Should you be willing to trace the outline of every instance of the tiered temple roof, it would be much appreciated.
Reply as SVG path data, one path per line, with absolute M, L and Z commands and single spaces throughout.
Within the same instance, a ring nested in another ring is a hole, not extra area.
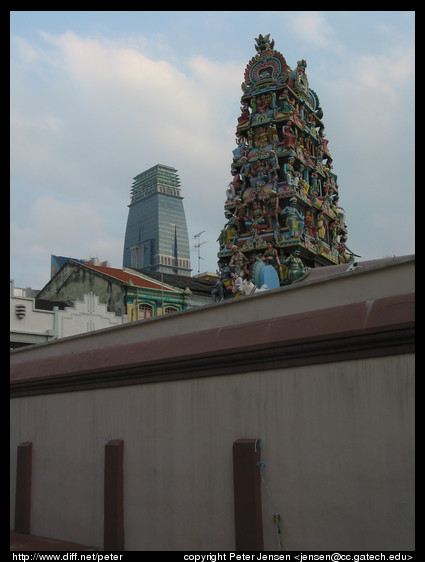
M 257 287 L 264 281 L 260 271 L 266 265 L 272 265 L 278 279 L 271 282 L 273 286 L 291 283 L 305 277 L 313 267 L 348 263 L 353 260 L 353 253 L 346 247 L 347 233 L 344 210 L 340 207 L 338 178 L 333 169 L 332 158 L 324 132 L 323 113 L 317 94 L 310 88 L 306 72 L 307 64 L 305 60 L 298 61 L 294 71 L 290 68 L 282 54 L 274 49 L 274 41 L 267 35 L 256 38 L 256 54 L 247 64 L 242 85 L 241 110 L 236 131 L 237 148 L 233 152 L 231 167 L 232 180 L 228 186 L 224 208 L 227 221 L 219 237 L 219 265 L 224 273 L 242 273 L 242 277 L 250 277 Z

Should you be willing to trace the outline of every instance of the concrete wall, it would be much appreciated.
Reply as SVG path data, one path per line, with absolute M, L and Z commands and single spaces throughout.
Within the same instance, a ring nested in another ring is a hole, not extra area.
M 394 295 L 415 293 L 415 256 L 406 256 L 390 262 L 378 260 L 355 270 L 346 273 L 347 267 L 343 266 L 343 273 L 333 274 L 333 271 L 341 266 L 320 268 L 311 271 L 308 277 L 301 283 L 263 292 L 248 298 L 251 303 L 248 307 L 246 298 L 224 301 L 158 318 L 154 318 L 121 326 L 118 332 L 107 330 L 98 335 L 93 334 L 90 339 L 78 338 L 78 350 L 94 350 L 115 345 L 119 342 L 133 343 L 150 341 L 179 334 L 187 334 L 201 330 L 233 326 L 276 317 L 282 318 L 287 316 L 367 301 L 371 309 L 375 300 Z M 65 353 L 70 344 L 57 342 L 55 346 L 41 347 L 36 350 L 30 349 L 23 350 L 11 361 L 18 362 L 41 356 L 58 356 Z
M 413 356 L 390 357 L 211 378 L 15 399 L 12 403 L 11 443 L 12 477 L 16 446 L 23 441 L 33 441 L 33 462 L 32 533 L 101 546 L 103 539 L 103 450 L 107 439 L 124 439 L 125 527 L 125 550 L 234 550 L 232 443 L 238 438 L 261 438 L 266 481 L 282 520 L 282 534 L 286 550 L 412 550 L 414 546 L 413 481 L 413 408 Z M 277 550 L 274 508 L 263 488 L 263 517 L 265 550 Z
M 286 550 L 414 550 L 414 299 L 412 293 L 414 259 L 389 267 L 368 269 L 343 278 L 311 281 L 308 285 L 268 293 L 132 324 L 11 353 L 11 523 L 13 527 L 16 474 L 16 448 L 25 441 L 33 444 L 33 472 L 31 506 L 31 533 L 102 547 L 103 541 L 103 470 L 105 443 L 118 439 L 124 440 L 124 521 L 126 550 L 235 550 L 235 531 L 232 462 L 232 444 L 240 438 L 260 439 L 266 486 L 262 488 L 264 550 L 277 550 L 275 510 L 281 515 L 281 534 Z

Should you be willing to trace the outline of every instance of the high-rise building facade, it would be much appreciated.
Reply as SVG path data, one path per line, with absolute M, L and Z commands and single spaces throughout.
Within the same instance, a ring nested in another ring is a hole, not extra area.
M 131 191 L 131 199 L 125 237 L 123 257 L 123 267 L 128 267 L 190 276 L 191 271 L 189 242 L 187 226 L 180 186 L 180 181 L 176 168 L 159 164 L 137 175 L 134 179 Z

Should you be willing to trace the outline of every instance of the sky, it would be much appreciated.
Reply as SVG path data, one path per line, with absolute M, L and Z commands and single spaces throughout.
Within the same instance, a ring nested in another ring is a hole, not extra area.
M 340 205 L 344 208 L 348 233 L 347 247 L 363 260 L 414 253 L 414 104 L 415 12 L 406 11 L 10 11 L 10 277 L 17 287 L 42 288 L 49 281 L 51 254 L 83 259 L 94 257 L 122 269 L 123 245 L 133 177 L 158 163 L 178 169 L 188 229 L 193 273 L 217 270 L 218 235 L 226 222 L 224 211 L 227 187 L 232 178 L 230 171 L 245 68 L 255 53 L 255 37 L 268 34 L 292 70 L 304 58 L 309 85 L 319 97 L 334 172 L 338 177 Z

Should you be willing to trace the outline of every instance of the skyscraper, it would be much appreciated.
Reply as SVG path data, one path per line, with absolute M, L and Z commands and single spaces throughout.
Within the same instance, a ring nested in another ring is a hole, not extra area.
M 175 168 L 158 164 L 137 175 L 134 179 L 131 191 L 131 199 L 125 237 L 123 259 L 123 266 L 139 269 L 144 269 L 184 275 L 190 275 L 191 271 L 189 241 L 179 177 Z

